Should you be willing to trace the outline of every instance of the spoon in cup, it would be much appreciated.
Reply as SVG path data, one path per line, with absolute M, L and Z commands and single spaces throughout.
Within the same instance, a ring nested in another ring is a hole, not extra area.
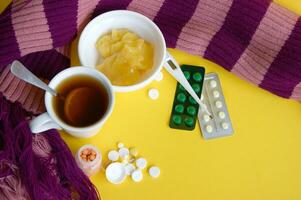
M 16 60 L 12 62 L 11 67 L 10 69 L 12 74 L 13 74 L 20 79 L 44 90 L 57 97 L 64 98 L 63 96 L 59 95 L 56 91 L 51 88 L 45 83 L 36 76 L 31 72 L 20 62 Z
M 31 72 L 20 62 L 16 60 L 11 64 L 11 71 L 15 76 L 24 81 L 42 89 L 48 92 L 52 95 L 59 98 L 60 100 L 64 102 L 64 110 L 66 117 L 66 118 L 69 122 L 74 123 L 76 124 L 80 119 L 82 115 L 83 115 L 87 112 L 84 108 L 88 107 L 84 105 L 92 104 L 91 103 L 92 100 L 93 102 L 93 92 L 94 92 L 91 88 L 87 87 L 80 87 L 71 91 L 66 97 L 63 95 L 58 93 L 58 92 L 51 88 Z M 73 112 L 75 107 L 77 107 L 77 112 Z

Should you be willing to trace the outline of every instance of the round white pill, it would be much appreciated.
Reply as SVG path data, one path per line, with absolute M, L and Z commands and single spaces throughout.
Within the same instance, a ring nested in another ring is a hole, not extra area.
M 129 155 L 129 149 L 124 147 L 122 148 L 120 148 L 118 152 L 119 152 L 120 157 L 124 159 L 128 157 Z
M 217 108 L 221 108 L 223 106 L 221 101 L 217 101 L 216 100 L 215 105 Z
M 151 177 L 155 178 L 159 177 L 160 173 L 160 171 L 159 167 L 155 166 L 153 166 L 149 168 L 149 171 L 148 171 Z
M 218 114 L 221 119 L 224 119 L 225 117 L 225 112 L 222 111 L 221 110 Z
M 108 154 L 108 159 L 111 161 L 117 161 L 119 158 L 119 153 L 115 150 L 111 150 Z
M 218 98 L 220 95 L 220 93 L 216 90 L 213 91 L 213 96 L 214 98 Z
M 225 122 L 224 122 L 221 124 L 223 129 L 225 129 L 225 130 L 229 128 L 229 124 Z
M 138 158 L 136 161 L 136 166 L 141 169 L 142 169 L 146 168 L 147 164 L 147 162 L 145 158 Z
M 134 170 L 131 175 L 132 180 L 136 182 L 140 182 L 143 178 L 143 175 L 141 170 L 139 169 L 135 170 Z
M 127 175 L 131 175 L 134 171 L 135 170 L 135 166 L 134 165 L 129 163 L 130 164 L 126 164 L 125 167 L 125 171 Z
M 160 81 L 163 79 L 163 73 L 161 71 L 159 72 L 155 75 L 155 80 L 159 82 Z
M 213 131 L 213 127 L 211 125 L 207 125 L 206 127 L 206 131 L 209 133 L 211 133 Z
M 120 142 L 117 144 L 117 146 L 119 149 L 124 147 L 124 144 Z
M 153 88 L 148 91 L 148 96 L 153 100 L 154 100 L 158 99 L 159 95 L 159 91 L 156 89 Z
M 118 162 L 112 162 L 106 169 L 105 174 L 108 181 L 114 184 L 119 184 L 123 182 L 126 176 L 126 174 L 125 170 L 124 165 Z
M 206 114 L 203 116 L 203 120 L 206 122 L 208 122 L 210 120 L 210 116 Z
M 210 86 L 213 88 L 215 88 L 217 86 L 217 82 L 215 80 L 211 80 L 210 82 Z

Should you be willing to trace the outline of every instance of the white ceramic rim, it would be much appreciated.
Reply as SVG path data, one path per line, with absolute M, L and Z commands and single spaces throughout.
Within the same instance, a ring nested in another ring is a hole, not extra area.
M 52 105 L 52 100 L 53 96 L 48 92 L 46 92 L 44 100 L 47 112 L 52 120 L 57 123 L 60 127 L 68 132 L 77 132 L 78 134 L 86 132 L 93 131 L 99 129 L 110 115 L 112 112 L 114 106 L 115 100 L 115 99 L 112 86 L 109 79 L 103 74 L 97 70 L 96 69 L 80 66 L 74 66 L 76 67 L 71 67 L 64 70 L 55 75 L 50 82 L 49 85 L 51 88 L 55 89 L 56 87 L 64 78 L 71 77 L 70 73 L 74 72 L 75 74 L 73 75 L 85 75 L 92 76 L 90 75 L 94 73 L 96 75 L 92 77 L 95 78 L 98 76 L 97 80 L 99 80 L 107 90 L 109 101 L 108 107 L 105 113 L 100 120 L 89 126 L 85 127 L 77 127 L 71 126 L 62 121 L 55 113 L 55 112 Z M 57 80 L 61 78 L 60 82 Z
M 81 51 L 84 38 L 83 36 L 87 34 L 89 30 L 90 25 L 92 27 L 96 21 L 100 20 L 108 16 L 117 15 L 118 17 L 122 17 L 122 15 L 131 15 L 135 17 L 139 18 L 143 20 L 151 26 L 157 33 L 159 35 L 160 41 L 162 44 L 164 49 L 163 51 L 164 55 L 163 55 L 159 66 L 156 67 L 156 68 L 150 76 L 144 80 L 136 84 L 128 86 L 116 86 L 112 85 L 114 89 L 114 91 L 119 92 L 128 92 L 137 90 L 147 85 L 152 81 L 154 80 L 155 76 L 162 68 L 165 62 L 166 54 L 166 43 L 163 35 L 161 31 L 157 25 L 151 20 L 145 16 L 139 13 L 131 11 L 125 10 L 113 10 L 115 11 L 110 11 L 102 14 L 96 17 L 87 24 L 83 30 L 80 36 L 78 44 L 78 54 L 81 65 L 83 60 L 82 56 Z M 95 67 L 93 66 L 89 66 L 93 68 Z

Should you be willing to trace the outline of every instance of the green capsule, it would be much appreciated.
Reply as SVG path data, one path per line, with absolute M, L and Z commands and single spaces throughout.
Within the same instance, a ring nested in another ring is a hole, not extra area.
M 194 99 L 194 98 L 190 96 L 189 98 L 189 102 L 194 105 L 198 104 L 197 103 Z
M 184 111 L 184 106 L 180 104 L 179 104 L 175 106 L 175 111 L 178 113 L 183 113 Z
M 187 113 L 192 116 L 194 116 L 196 113 L 196 108 L 193 106 L 188 106 L 187 109 Z
M 203 78 L 201 74 L 197 72 L 198 73 L 193 74 L 193 79 L 198 82 L 200 82 L 202 79 Z
M 184 73 L 184 75 L 188 81 L 190 78 L 190 72 L 186 71 L 182 72 Z
M 184 120 L 185 125 L 188 125 L 186 126 L 192 127 L 194 123 L 194 121 L 192 117 L 186 117 Z
M 177 100 L 180 102 L 184 103 L 186 100 L 186 95 L 183 93 L 179 93 L 177 96 Z
M 200 92 L 200 85 L 198 84 L 193 84 L 192 87 L 195 92 L 198 93 Z
M 181 116 L 177 115 L 175 115 L 172 117 L 172 121 L 173 119 L 174 124 L 179 125 L 182 123 L 182 119 Z

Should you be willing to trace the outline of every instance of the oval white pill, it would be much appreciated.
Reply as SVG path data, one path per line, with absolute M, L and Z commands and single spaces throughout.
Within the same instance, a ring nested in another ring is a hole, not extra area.
M 108 154 L 108 159 L 112 161 L 117 161 L 119 158 L 119 153 L 115 150 L 111 150 Z
M 155 166 L 151 166 L 153 167 L 150 167 L 149 171 L 148 171 L 151 177 L 155 178 L 159 177 L 160 173 L 160 171 L 159 167 Z
M 141 170 L 139 169 L 135 170 L 134 170 L 131 175 L 132 180 L 136 182 L 140 182 L 143 178 L 143 175 Z
M 207 125 L 206 127 L 206 131 L 209 133 L 211 133 L 213 131 L 213 127 L 211 125 Z
M 214 90 L 213 93 L 213 97 L 218 98 L 220 95 L 220 93 L 216 90 Z
M 142 169 L 146 168 L 147 164 L 147 162 L 145 158 L 138 158 L 136 161 L 136 166 L 141 169 Z
M 224 119 L 225 117 L 225 112 L 222 111 L 221 110 L 218 114 L 221 119 Z
M 215 88 L 217 86 L 217 82 L 215 80 L 211 80 L 210 82 L 210 86 L 213 88 Z
M 120 151 L 118 151 L 121 158 L 125 159 L 125 158 L 129 156 L 129 149 L 124 147 L 120 149 L 118 150 Z
M 221 101 L 217 101 L 216 100 L 215 105 L 217 108 L 221 108 L 223 106 Z
M 153 88 L 148 91 L 148 96 L 153 100 L 154 100 L 158 99 L 159 95 L 159 91 L 156 89 Z
M 117 146 L 119 149 L 124 147 L 124 144 L 120 142 L 117 144 Z
M 229 124 L 225 122 L 222 123 L 222 128 L 225 129 L 225 130 L 229 128 Z
M 163 73 L 161 71 L 159 72 L 155 75 L 155 80 L 159 82 L 160 81 L 163 79 Z
M 134 171 L 135 170 L 135 166 L 134 165 L 129 163 L 130 164 L 126 164 L 125 167 L 125 171 L 127 175 L 131 175 Z
M 210 116 L 206 114 L 203 116 L 203 120 L 206 122 L 208 122 L 210 120 Z

